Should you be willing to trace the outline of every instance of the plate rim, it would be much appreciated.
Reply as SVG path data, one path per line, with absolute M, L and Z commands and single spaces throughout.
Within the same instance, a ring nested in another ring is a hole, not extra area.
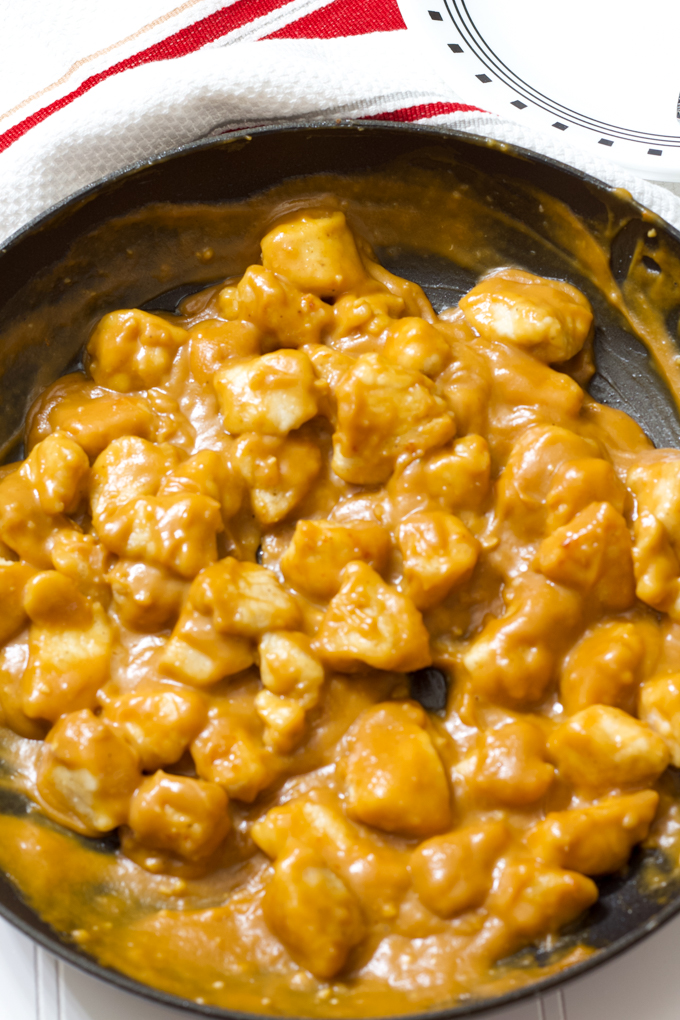
M 662 135 L 598 121 L 540 92 L 539 88 L 526 81 L 496 53 L 468 10 L 468 0 L 434 0 L 426 5 L 417 0 L 397 0 L 403 18 L 409 30 L 418 35 L 432 57 L 436 59 L 443 77 L 467 98 L 480 102 L 486 101 L 493 108 L 480 111 L 492 116 L 498 116 L 517 124 L 518 128 L 545 132 L 551 138 L 550 128 L 558 129 L 563 138 L 566 128 L 574 127 L 579 133 L 570 144 L 609 160 L 616 166 L 647 179 L 672 182 L 680 181 L 680 121 L 677 135 Z M 468 57 L 476 61 L 481 72 L 488 71 L 494 78 L 473 73 L 464 76 L 450 59 L 452 43 L 439 38 L 436 34 L 443 29 L 455 31 L 467 49 L 453 50 L 454 55 L 467 52 Z M 633 147 L 637 157 L 617 159 L 611 152 L 614 139 Z M 483 85 L 493 84 L 500 88 L 509 101 L 504 106 L 499 102 L 493 102 L 493 92 L 483 94 Z M 657 145 L 672 151 L 673 166 L 669 167 L 651 162 L 663 154 L 663 150 L 653 151 Z M 507 108 L 514 105 L 521 111 L 532 105 L 534 109 L 525 124 Z M 477 34 L 477 40 L 470 41 L 471 30 Z M 561 116 L 570 123 L 564 124 L 559 120 Z M 451 11 L 451 5 L 456 9 L 457 18 Z M 540 101 L 533 98 L 531 92 L 540 97 Z M 680 97 L 677 103 L 680 118 Z M 515 78 L 517 87 L 509 80 Z M 598 134 L 607 138 L 597 139 Z M 466 12 L 462 16 L 459 7 Z M 486 51 L 496 60 L 490 59 Z

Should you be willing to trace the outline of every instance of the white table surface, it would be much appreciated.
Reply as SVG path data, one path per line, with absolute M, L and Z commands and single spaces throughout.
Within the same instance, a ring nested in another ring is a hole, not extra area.
M 563 989 L 487 1015 L 490 1020 L 680 1020 L 680 920 L 679 916 L 640 944 L 589 975 L 569 983 Z M 162 1007 L 120 991 L 61 962 L 0 919 L 0 1020 L 190 1020 L 191 1014 Z M 680 183 L 663 185 L 680 197 Z

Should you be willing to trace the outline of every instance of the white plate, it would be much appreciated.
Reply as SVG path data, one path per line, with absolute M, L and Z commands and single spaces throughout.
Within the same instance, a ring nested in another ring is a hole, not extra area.
M 464 102 L 550 132 L 559 132 L 573 144 L 608 157 L 647 179 L 680 181 L 680 121 L 677 116 L 680 88 L 680 0 L 530 0 L 398 0 L 405 22 Z

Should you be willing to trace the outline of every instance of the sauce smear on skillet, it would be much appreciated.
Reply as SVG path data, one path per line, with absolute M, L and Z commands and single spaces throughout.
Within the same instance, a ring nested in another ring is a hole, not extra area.
M 655 821 L 668 763 L 680 764 L 680 451 L 655 449 L 631 419 L 588 398 L 593 318 L 587 299 L 571 285 L 506 268 L 484 277 L 455 307 L 436 315 L 420 288 L 387 272 L 332 206 L 284 213 L 262 240 L 262 264 L 184 301 L 180 317 L 127 309 L 105 315 L 89 340 L 85 372 L 66 376 L 45 391 L 28 418 L 26 461 L 6 467 L 0 486 L 2 633 L 0 694 L 12 788 L 30 797 L 40 813 L 0 816 L 0 864 L 49 921 L 103 961 L 153 985 L 199 1001 L 258 1011 L 346 1016 L 407 1011 L 520 985 L 536 973 L 495 967 L 500 959 L 556 934 L 598 898 L 593 877 L 620 869 Z M 444 707 L 414 701 L 427 669 L 449 688 Z M 115 856 L 88 842 L 113 831 L 121 840 Z

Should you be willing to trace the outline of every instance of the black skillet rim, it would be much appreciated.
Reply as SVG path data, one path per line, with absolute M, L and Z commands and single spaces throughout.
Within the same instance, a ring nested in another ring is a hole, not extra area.
M 403 133 L 423 136 L 448 137 L 480 147 L 501 148 L 507 154 L 534 164 L 538 163 L 566 174 L 599 192 L 606 191 L 612 193 L 617 189 L 581 170 L 542 154 L 510 143 L 499 142 L 484 136 L 452 128 L 374 121 L 341 120 L 308 122 L 300 120 L 231 132 L 227 135 L 200 139 L 132 163 L 101 178 L 56 203 L 7 238 L 0 249 L 0 260 L 21 240 L 38 231 L 50 221 L 85 202 L 107 185 L 152 166 L 164 163 L 189 151 L 224 146 L 239 140 L 249 141 L 253 135 L 307 132 L 330 129 Z M 0 916 L 40 945 L 71 965 L 122 990 L 170 1008 L 217 1020 L 281 1020 L 281 1014 L 253 1013 L 202 1004 L 164 992 L 130 978 L 121 972 L 102 965 L 82 951 L 71 946 L 48 928 L 36 912 L 26 905 L 6 876 L 2 874 L 26 912 L 30 912 L 45 930 L 39 930 L 0 901 Z M 550 976 L 498 996 L 475 1000 L 466 1000 L 458 1006 L 375 1018 L 375 1020 L 453 1020 L 497 1010 L 540 995 L 584 975 L 616 957 L 665 924 L 680 912 L 680 892 L 676 892 L 674 898 L 644 923 L 584 960 Z M 680 245 L 680 230 L 643 206 L 631 196 L 624 199 L 638 215 L 652 216 Z

